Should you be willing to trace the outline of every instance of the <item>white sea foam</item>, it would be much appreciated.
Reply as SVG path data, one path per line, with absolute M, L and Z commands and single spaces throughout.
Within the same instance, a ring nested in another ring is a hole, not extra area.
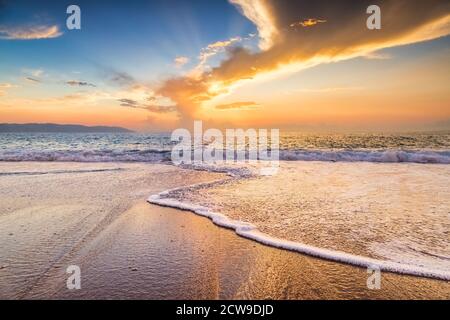
M 178 166 L 187 169 L 220 173 L 226 173 L 228 176 L 240 178 L 249 177 L 255 174 L 258 169 L 244 162 L 235 163 L 227 165 L 223 163 L 222 164 L 214 163 L 216 164 L 203 163 L 183 165 Z
M 238 235 L 258 242 L 265 245 L 309 255 L 315 257 L 366 268 L 376 268 L 382 271 L 437 279 L 450 281 L 450 271 L 439 270 L 420 266 L 377 259 L 348 253 L 340 251 L 317 247 L 298 242 L 281 239 L 260 232 L 254 224 L 232 219 L 221 213 L 215 212 L 206 207 L 185 202 L 169 197 L 171 193 L 185 189 L 189 189 L 201 187 L 210 187 L 215 184 L 223 182 L 223 180 L 218 180 L 206 184 L 202 183 L 186 187 L 167 190 L 158 194 L 153 195 L 148 198 L 148 202 L 157 205 L 179 209 L 192 212 L 198 215 L 211 219 L 214 224 L 226 228 L 234 230 Z
M 249 223 L 233 220 L 222 214 L 210 211 L 208 208 L 196 205 L 181 202 L 175 199 L 166 198 L 162 198 L 158 195 L 149 196 L 148 202 L 159 205 L 193 212 L 201 216 L 211 219 L 216 225 L 234 230 L 238 235 L 272 247 L 280 248 L 301 253 L 328 260 L 350 264 L 356 266 L 368 268 L 378 268 L 383 271 L 426 277 L 450 281 L 450 272 L 397 263 L 396 262 L 386 261 L 360 256 L 338 251 L 315 247 L 301 243 L 276 238 L 263 233 L 259 232 L 255 226 Z

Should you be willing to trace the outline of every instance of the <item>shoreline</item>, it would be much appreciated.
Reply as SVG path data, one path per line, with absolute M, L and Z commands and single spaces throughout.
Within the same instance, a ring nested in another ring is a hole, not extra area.
M 238 217 L 231 215 L 227 208 L 213 209 L 208 205 L 203 204 L 198 197 L 192 202 L 181 197 L 181 200 L 175 196 L 178 194 L 183 194 L 183 190 L 188 194 L 193 190 L 207 190 L 217 184 L 220 190 L 221 181 L 216 181 L 219 183 L 207 183 L 198 185 L 166 190 L 158 194 L 151 195 L 147 200 L 150 203 L 166 207 L 187 211 L 199 216 L 208 218 L 212 223 L 220 227 L 232 230 L 238 235 L 242 237 L 265 245 L 331 261 L 347 264 L 362 268 L 369 268 L 382 271 L 446 281 L 450 281 L 450 270 L 441 268 L 435 268 L 418 263 L 405 263 L 380 257 L 375 257 L 362 253 L 342 250 L 325 246 L 319 246 L 305 242 L 290 239 L 274 235 L 269 232 L 261 230 L 258 226 Z M 422 166 L 418 164 L 408 164 L 409 167 Z M 261 195 L 255 189 L 255 195 L 261 198 Z M 364 166 L 377 165 L 375 164 L 364 164 Z M 237 180 L 245 180 L 245 176 Z M 223 197 L 218 199 L 223 201 Z M 339 164 L 340 167 L 345 164 Z M 402 164 L 394 164 L 399 166 Z
M 233 220 L 221 213 L 212 212 L 207 208 L 200 206 L 193 205 L 168 198 L 164 199 L 160 199 L 153 194 L 147 201 L 152 204 L 171 208 L 189 212 L 208 219 L 215 225 L 226 229 L 234 231 L 237 235 L 260 244 L 301 254 L 334 262 L 346 264 L 357 267 L 377 270 L 399 274 L 421 277 L 444 281 L 450 281 L 450 272 L 435 270 L 403 264 L 385 260 L 380 260 L 339 251 L 316 247 L 306 244 L 273 237 L 265 233 L 259 231 L 256 226 L 243 222 Z
M 233 231 L 218 227 L 202 217 L 179 210 L 152 205 L 143 200 L 150 194 L 155 194 L 171 188 L 183 187 L 198 183 L 210 183 L 224 174 L 188 170 L 154 164 L 29 163 L 0 163 L 2 169 L 17 173 L 52 171 L 57 174 L 22 175 L 19 181 L 17 175 L 1 176 L 0 183 L 8 191 L 0 201 L 13 194 L 17 197 L 9 201 L 1 201 L 3 209 L 0 215 L 0 226 L 4 243 L 1 265 L 7 264 L 0 272 L 2 283 L 0 294 L 1 298 L 50 299 L 305 299 L 449 299 L 448 282 L 382 272 L 382 290 L 370 290 L 366 288 L 367 274 L 365 269 L 266 246 L 240 237 Z M 82 272 L 82 290 L 70 292 L 65 286 L 67 275 L 65 271 L 67 264 L 80 265 Z M 119 167 L 124 170 L 110 170 Z
M 81 262 L 82 268 L 87 274 L 83 291 L 68 291 L 63 285 L 56 289 L 52 298 L 63 299 L 164 299 L 196 300 L 201 299 L 291 299 L 296 300 L 339 299 L 448 299 L 449 295 L 448 282 L 393 273 L 382 273 L 381 290 L 369 290 L 366 283 L 368 275 L 365 269 L 342 263 L 330 261 L 264 245 L 236 235 L 234 231 L 213 225 L 208 219 L 176 209 L 157 206 L 144 202 L 140 202 L 134 206 L 115 224 L 107 237 L 119 236 L 107 250 L 99 250 L 99 255 L 92 261 Z M 136 247 L 140 247 L 138 256 L 117 255 L 117 251 L 127 252 L 121 248 Z M 157 230 L 162 226 L 171 230 L 162 236 Z M 135 234 L 130 234 L 129 229 L 135 231 L 144 224 L 144 228 Z M 157 243 L 165 248 L 162 252 L 153 246 Z M 106 269 L 107 273 L 98 271 Z M 117 283 L 118 277 L 123 279 Z

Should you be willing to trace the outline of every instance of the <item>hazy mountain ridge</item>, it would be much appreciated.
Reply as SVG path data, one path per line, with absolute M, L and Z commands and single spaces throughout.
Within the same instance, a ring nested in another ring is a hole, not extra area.
M 132 133 L 133 131 L 120 127 L 104 126 L 89 126 L 70 124 L 72 125 L 65 125 L 48 123 L 44 124 L 33 123 L 23 124 L 10 124 L 0 123 L 0 133 L 30 132 L 39 133 L 53 132 L 58 133 Z

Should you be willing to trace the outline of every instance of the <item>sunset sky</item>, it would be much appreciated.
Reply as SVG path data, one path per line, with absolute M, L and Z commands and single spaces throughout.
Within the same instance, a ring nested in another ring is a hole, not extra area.
M 104 1 L 40 1 L 0 0 L 0 123 L 63 123 L 121 126 L 140 131 L 165 131 L 190 124 L 194 119 L 203 120 L 211 127 L 257 127 L 311 130 L 426 130 L 450 129 L 450 0 L 388 0 L 382 1 L 286 0 Z M 71 3 L 81 7 L 81 30 L 68 30 L 66 26 L 66 9 Z M 366 8 L 373 3 L 381 7 L 382 30 L 368 30 Z

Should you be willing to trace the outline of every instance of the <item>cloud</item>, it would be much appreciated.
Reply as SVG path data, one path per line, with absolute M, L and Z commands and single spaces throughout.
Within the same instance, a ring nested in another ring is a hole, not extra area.
M 115 95 L 108 92 L 102 91 L 81 91 L 61 96 L 57 96 L 41 98 L 16 98 L 10 101 L 11 104 L 21 106 L 31 105 L 34 107 L 42 107 L 55 106 L 59 107 L 64 106 L 84 106 L 88 105 L 92 106 L 97 105 L 105 101 L 112 101 L 116 99 Z
M 147 110 L 154 113 L 167 113 L 174 112 L 176 111 L 176 107 L 172 106 L 163 106 L 153 105 L 149 105 L 144 108 Z
M 100 67 L 100 73 L 101 77 L 105 79 L 111 83 L 118 86 L 128 86 L 128 87 L 136 85 L 138 83 L 134 77 L 133 77 L 129 74 L 123 71 L 119 71 L 112 68 L 101 66 Z
M 320 19 L 312 18 L 310 18 L 308 19 L 296 22 L 290 24 L 290 27 L 294 28 L 299 26 L 304 27 L 310 27 L 318 24 L 319 23 L 324 23 L 328 21 Z
M 135 108 L 140 108 L 140 104 L 135 100 L 123 98 L 122 99 L 118 99 L 118 102 L 119 100 L 121 106 Z
M 67 83 L 66 84 L 70 85 L 71 86 L 78 86 L 85 87 L 87 86 L 92 87 L 96 87 L 96 85 L 94 85 L 94 84 L 82 81 L 70 80 L 65 82 Z
M 208 60 L 217 55 L 224 52 L 229 47 L 234 44 L 242 41 L 243 39 L 240 37 L 233 37 L 227 40 L 219 41 L 212 43 L 201 49 L 198 58 L 199 62 L 195 68 L 189 74 L 194 77 L 201 75 L 205 70 L 208 66 L 207 65 Z
M 304 88 L 296 91 L 298 92 L 311 93 L 322 93 L 339 92 L 358 91 L 362 90 L 365 88 L 363 87 L 329 87 L 325 88 Z
M 45 73 L 43 69 L 21 69 L 22 73 L 25 75 L 24 80 L 28 82 L 36 84 L 38 83 L 42 83 L 42 81 L 40 78 L 45 76 Z
M 0 83 L 0 96 L 4 96 L 8 93 L 7 92 L 9 89 L 17 87 L 18 86 L 8 83 Z
M 259 106 L 258 104 L 252 101 L 245 101 L 243 102 L 237 102 L 226 104 L 217 105 L 215 108 L 219 110 L 241 109 L 254 109 Z
M 55 98 L 49 98 L 48 101 L 53 101 L 68 102 L 76 104 L 83 104 L 81 105 L 90 104 L 94 105 L 103 100 L 109 100 L 114 99 L 114 96 L 107 92 L 101 91 L 93 91 L 89 92 L 85 91 L 80 91 L 74 93 Z
M 244 16 L 245 16 L 255 24 L 258 30 L 259 35 L 261 39 L 260 48 L 267 51 L 270 47 L 274 44 L 275 40 L 279 35 L 279 31 L 275 25 L 274 17 L 271 11 L 271 8 L 266 4 L 271 1 L 249 0 L 228 0 L 233 4 L 239 9 L 240 9 Z
M 0 83 L 0 89 L 6 89 L 16 87 L 16 86 L 9 83 Z
M 199 78 L 181 77 L 169 79 L 163 83 L 161 87 L 156 90 L 156 94 L 163 96 L 168 98 L 176 104 L 178 111 L 184 119 L 189 119 L 193 116 L 194 112 L 202 101 L 208 100 L 213 97 L 208 91 L 208 83 L 204 80 L 203 75 Z
M 165 106 L 153 104 L 146 103 L 142 103 L 136 100 L 126 98 L 122 98 L 117 101 L 121 103 L 119 104 L 124 107 L 142 109 L 149 111 L 153 113 L 168 113 L 176 111 L 176 108 L 173 106 Z M 154 97 L 150 97 L 147 101 L 154 101 Z
M 26 80 L 30 82 L 37 83 L 41 83 L 41 80 L 35 78 L 29 77 L 25 77 L 25 81 Z
M 127 85 L 132 84 L 135 82 L 134 78 L 125 72 L 113 72 L 113 73 L 110 79 L 111 81 L 121 85 Z
M 227 93 L 234 87 L 245 81 L 265 77 L 277 77 L 288 72 L 294 72 L 320 64 L 367 56 L 381 49 L 429 40 L 450 34 L 450 2 L 446 0 L 386 0 L 382 2 L 382 30 L 368 30 L 366 26 L 366 8 L 373 3 L 369 0 L 349 0 L 345 2 L 320 0 L 313 1 L 269 0 L 229 0 L 250 20 L 258 27 L 261 51 L 252 52 L 242 47 L 227 47 L 227 58 L 216 67 L 194 76 L 189 75 L 168 79 L 156 90 L 157 94 L 168 98 L 175 103 L 182 117 L 188 119 L 194 118 L 203 102 L 210 100 L 219 95 Z M 327 22 L 322 24 L 320 28 L 290 28 L 291 21 L 299 21 L 300 16 L 319 17 Z
M 188 57 L 180 56 L 179 56 L 174 59 L 174 61 L 175 67 L 180 68 L 182 67 L 189 62 L 189 58 Z
M 25 74 L 29 75 L 33 77 L 38 78 L 44 75 L 44 70 L 42 69 L 22 69 L 22 72 Z
M 56 38 L 62 35 L 63 33 L 57 25 L 50 26 L 46 26 L 24 26 L 14 27 L 0 26 L 0 39 L 9 40 L 28 40 L 47 39 Z
M 390 54 L 378 52 L 370 52 L 363 57 L 370 60 L 387 60 L 392 58 L 392 56 Z
M 428 1 L 414 0 L 387 0 L 383 2 L 382 9 L 384 27 L 379 33 L 367 29 L 365 23 L 367 15 L 365 10 L 372 2 L 365 0 L 359 0 L 347 1 L 345 5 L 339 2 L 331 2 L 323 0 L 312 1 L 267 0 L 263 2 L 271 13 L 274 26 L 278 31 L 278 36 L 273 41 L 273 46 L 268 49 L 254 54 L 241 50 L 236 50 L 234 55 L 213 71 L 211 77 L 222 81 L 233 82 L 255 76 L 262 73 L 275 71 L 284 67 L 300 68 L 307 63 L 315 62 L 316 64 L 337 61 L 363 55 L 384 48 L 436 38 L 450 32 L 450 2 L 443 0 L 432 0 Z M 303 15 L 318 16 L 327 21 L 319 28 L 309 28 L 293 29 L 288 26 L 290 21 L 297 21 L 299 12 Z M 232 1 L 239 5 L 246 5 L 248 0 Z M 439 29 L 436 23 L 445 26 Z M 428 12 L 424 16 L 421 12 Z

